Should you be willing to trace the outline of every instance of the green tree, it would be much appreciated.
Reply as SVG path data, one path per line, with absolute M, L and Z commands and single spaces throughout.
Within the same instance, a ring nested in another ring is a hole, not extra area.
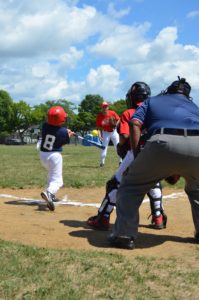
M 73 119 L 71 121 L 70 118 L 68 124 L 67 122 L 68 128 L 69 128 L 73 130 L 75 132 L 79 132 L 82 136 L 86 133 L 85 126 L 86 128 L 84 120 L 79 118 L 81 117 L 78 115 L 74 115 Z
M 13 112 L 12 127 L 12 131 L 18 133 L 22 142 L 23 142 L 24 136 L 24 134 L 34 123 L 32 111 L 32 109 L 29 104 L 21 100 L 22 101 L 16 102 L 18 103 L 13 103 Z
M 101 104 L 104 100 L 103 99 L 100 95 L 86 95 L 84 99 L 81 102 L 78 108 L 78 111 L 81 112 L 88 112 L 94 115 L 95 116 L 99 113 Z
M 77 131 L 81 132 L 82 135 L 84 135 L 93 128 L 95 128 L 95 117 L 93 117 L 93 114 L 89 112 L 80 112 L 77 117 L 78 127 L 77 126 Z
M 48 107 L 47 108 L 46 104 L 41 104 L 39 105 L 35 105 L 33 108 L 32 113 L 33 123 L 36 125 L 38 125 L 38 128 L 42 126 L 41 125 L 45 120 L 47 115 Z
M 4 91 L 5 90 L 0 90 L 0 132 L 11 132 L 12 128 L 13 106 L 13 101 L 8 92 Z
M 74 104 L 71 102 L 64 99 L 57 99 L 59 100 L 46 101 L 45 104 L 47 108 L 47 111 L 50 107 L 55 106 L 62 106 L 64 109 L 68 114 L 73 113 L 73 112 L 76 108 L 75 104 Z
M 127 101 L 120 99 L 122 100 L 119 100 L 115 102 L 110 104 L 110 106 L 109 106 L 111 110 L 113 110 L 120 116 L 121 116 L 123 112 L 127 109 L 126 102 Z
M 50 107 L 51 108 L 53 106 L 62 106 L 67 113 L 68 115 L 68 122 L 67 120 L 68 125 L 74 124 L 73 123 L 73 119 L 75 118 L 75 114 L 74 111 L 76 108 L 76 107 L 73 103 L 68 101 L 64 99 L 58 99 L 60 100 L 45 101 L 47 102 L 37 105 L 36 104 L 33 108 L 33 115 L 35 124 L 38 124 L 39 127 L 41 127 L 41 124 L 45 121 L 47 117 L 47 113 Z
M 85 134 L 88 131 L 96 127 L 96 118 L 97 114 L 101 111 L 101 103 L 105 100 L 99 95 L 86 95 L 85 97 L 80 104 L 78 108 L 78 116 L 77 121 L 81 124 L 81 128 L 77 131 L 80 131 Z

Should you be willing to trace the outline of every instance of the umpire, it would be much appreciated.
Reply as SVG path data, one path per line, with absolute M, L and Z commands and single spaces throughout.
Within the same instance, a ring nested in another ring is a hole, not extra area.
M 173 82 L 166 90 L 157 96 L 149 98 L 137 109 L 130 123 L 131 139 L 131 147 L 137 157 L 131 164 L 127 173 L 123 177 L 121 184 L 118 190 L 116 208 L 117 217 L 115 223 L 112 234 L 109 237 L 110 244 L 115 247 L 131 249 L 135 248 L 134 241 L 137 235 L 139 222 L 139 208 L 147 191 L 151 188 L 159 181 L 174 174 L 180 174 L 185 180 L 185 191 L 188 196 L 191 206 L 193 221 L 195 228 L 195 241 L 199 244 L 199 108 L 192 101 L 189 95 L 191 90 L 189 83 L 183 78 L 178 77 L 178 80 Z M 144 150 L 137 154 L 137 151 L 142 128 L 147 128 L 148 136 Z

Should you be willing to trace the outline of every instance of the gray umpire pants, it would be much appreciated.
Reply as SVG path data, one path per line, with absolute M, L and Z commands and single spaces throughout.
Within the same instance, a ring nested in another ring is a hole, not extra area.
M 123 177 L 117 193 L 116 212 L 117 216 L 113 230 L 114 235 L 119 236 L 133 237 L 136 238 L 139 224 L 139 208 L 146 193 L 153 187 L 155 183 L 173 174 L 178 174 L 185 178 L 185 192 L 187 193 L 191 206 L 193 221 L 195 227 L 195 231 L 199 234 L 199 136 L 183 136 L 163 134 L 155 134 L 147 142 L 144 148 L 130 165 L 127 173 Z

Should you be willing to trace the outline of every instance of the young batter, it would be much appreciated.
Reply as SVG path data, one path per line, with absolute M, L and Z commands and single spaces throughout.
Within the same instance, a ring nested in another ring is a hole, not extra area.
M 66 122 L 67 114 L 61 106 L 54 106 L 49 109 L 47 116 L 47 122 L 44 123 L 42 127 L 42 133 L 40 151 L 40 158 L 42 165 L 46 168 L 48 172 L 48 176 L 47 189 L 41 193 L 41 196 L 47 203 L 48 208 L 54 212 L 55 208 L 54 202 L 57 200 L 55 195 L 59 189 L 59 188 L 63 186 L 62 168 L 63 168 L 62 150 L 62 146 L 70 143 L 70 137 L 75 134 L 69 129 L 61 126 Z

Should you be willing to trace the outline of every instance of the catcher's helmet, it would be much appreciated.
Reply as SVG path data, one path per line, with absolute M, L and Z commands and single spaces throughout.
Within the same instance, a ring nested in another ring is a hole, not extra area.
M 137 103 L 142 102 L 146 99 L 151 95 L 151 91 L 149 86 L 144 82 L 135 82 L 128 91 L 126 95 L 126 103 L 128 108 L 137 108 Z
M 61 126 L 65 121 L 67 117 L 67 114 L 61 106 L 53 106 L 55 107 L 51 107 L 48 111 L 47 120 L 48 120 L 48 124 L 56 126 Z
M 180 78 L 178 75 L 178 80 L 175 81 L 167 88 L 165 93 L 171 94 L 180 93 L 178 94 L 183 94 L 188 98 L 189 98 L 190 90 L 191 92 L 191 87 L 188 82 L 187 83 L 185 78 Z

